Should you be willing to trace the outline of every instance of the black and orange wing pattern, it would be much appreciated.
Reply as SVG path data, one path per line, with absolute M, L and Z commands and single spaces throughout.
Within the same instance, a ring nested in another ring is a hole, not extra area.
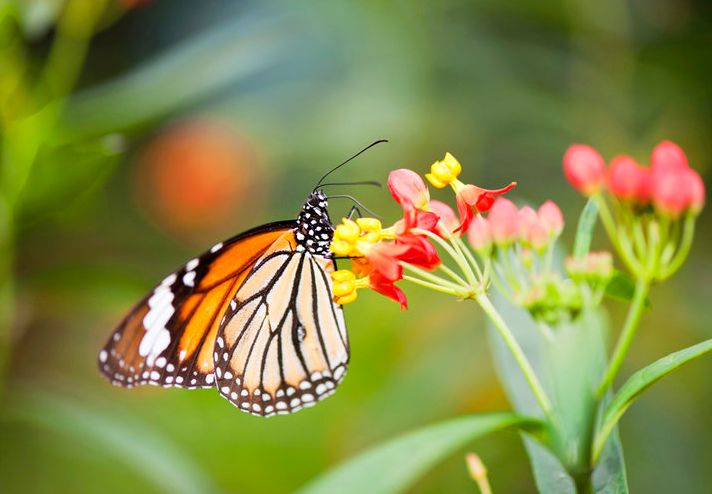
M 283 234 L 294 229 L 295 221 L 286 221 L 262 226 L 215 245 L 206 253 L 189 261 L 177 271 L 167 277 L 136 305 L 117 328 L 99 354 L 98 362 L 101 372 L 115 385 L 129 387 L 145 384 L 191 388 L 214 386 L 213 350 L 219 327 L 236 293 L 255 264 Z
M 233 404 L 252 414 L 266 416 L 292 413 L 309 406 L 330 395 L 343 378 L 349 359 L 349 347 L 342 308 L 332 301 L 330 272 L 335 268 L 333 260 L 313 254 L 296 244 L 294 236 L 290 231 L 273 244 L 253 267 L 231 303 L 224 323 L 219 329 L 214 354 L 215 374 L 219 392 Z

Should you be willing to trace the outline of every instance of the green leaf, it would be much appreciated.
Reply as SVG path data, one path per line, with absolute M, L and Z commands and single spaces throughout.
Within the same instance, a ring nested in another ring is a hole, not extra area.
M 219 491 L 208 475 L 188 456 L 173 443 L 145 425 L 134 420 L 129 420 L 105 411 L 96 410 L 83 404 L 74 403 L 64 398 L 36 391 L 15 395 L 12 404 L 5 412 L 9 417 L 62 433 L 73 439 L 84 439 L 104 448 L 107 453 L 112 455 L 142 475 L 161 491 L 188 494 L 198 492 L 211 493 Z
M 598 212 L 598 208 L 593 198 L 590 198 L 584 207 L 580 216 L 577 228 L 573 252 L 574 257 L 581 258 L 586 256 L 589 252 L 594 230 L 597 220 Z
M 634 297 L 636 286 L 635 281 L 628 275 L 620 271 L 616 270 L 613 276 L 608 283 L 606 287 L 605 294 L 614 299 L 625 302 L 630 302 Z M 651 306 L 650 299 L 646 297 L 645 306 L 647 307 Z
M 318 477 L 298 491 L 301 494 L 335 493 L 346 494 L 367 492 L 371 494 L 402 492 L 410 486 L 432 466 L 472 440 L 488 433 L 500 430 L 514 428 L 522 430 L 538 431 L 540 424 L 537 420 L 510 413 L 495 413 L 463 417 L 429 426 L 414 432 L 409 433 L 365 452 Z
M 551 437 L 551 449 L 560 451 L 557 456 L 537 442 L 525 437 L 524 441 L 532 466 L 538 491 L 549 494 L 576 494 L 575 484 L 561 460 L 570 464 L 583 461 L 588 451 L 582 444 L 575 448 L 570 447 L 578 442 L 579 429 L 590 422 L 595 413 L 594 389 L 605 364 L 604 334 L 607 329 L 606 321 L 597 314 L 591 314 L 581 318 L 573 325 L 556 328 L 550 340 L 542 334 L 541 329 L 526 311 L 512 305 L 500 296 L 494 296 L 494 303 L 524 350 L 553 402 L 559 424 L 557 429 Z M 510 353 L 489 322 L 488 333 L 493 351 L 496 368 L 515 409 L 522 414 L 535 415 L 540 413 L 531 391 Z M 593 481 L 596 492 L 628 493 L 627 482 L 621 444 L 616 434 L 593 472 Z
M 661 379 L 676 370 L 684 364 L 702 356 L 712 351 L 712 339 L 710 339 L 666 356 L 658 360 L 633 374 L 619 390 L 606 410 L 599 431 L 596 436 L 595 447 L 594 451 L 598 451 L 605 443 L 609 435 L 621 417 L 631 404 L 647 389 Z

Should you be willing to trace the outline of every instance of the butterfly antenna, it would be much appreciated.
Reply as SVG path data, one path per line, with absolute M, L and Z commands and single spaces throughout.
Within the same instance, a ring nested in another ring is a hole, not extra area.
M 357 181 L 355 182 L 332 182 L 324 184 L 319 185 L 319 187 L 335 186 L 356 185 L 364 185 L 375 186 L 383 189 L 383 184 L 377 181 Z
M 323 175 L 315 186 L 313 190 L 316 190 L 329 175 L 348 163 L 372 147 L 381 143 L 389 142 L 385 139 L 381 139 L 372 143 L 361 150 L 354 155 L 338 165 L 333 168 Z
M 339 198 L 348 199 L 355 203 L 358 206 L 368 213 L 372 215 L 373 217 L 380 218 L 380 216 L 362 204 L 362 203 L 352 196 L 348 195 L 333 195 L 331 196 L 327 196 L 327 199 L 335 199 Z

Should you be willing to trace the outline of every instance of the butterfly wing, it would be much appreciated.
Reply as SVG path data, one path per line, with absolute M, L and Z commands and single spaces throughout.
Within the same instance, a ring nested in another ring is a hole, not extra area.
M 310 406 L 333 393 L 345 374 L 349 358 L 349 347 L 342 308 L 332 301 L 330 272 L 334 269 L 333 261 L 298 248 L 290 232 L 276 242 L 253 267 L 236 293 L 217 336 L 214 356 L 215 372 L 219 392 L 234 405 L 252 414 L 266 416 L 296 412 L 303 407 Z
M 231 301 L 257 261 L 269 250 L 276 241 L 295 226 L 293 221 L 269 224 L 246 232 L 214 246 L 206 253 L 189 261 L 177 271 L 167 277 L 133 308 L 112 335 L 98 355 L 99 369 L 113 384 L 126 387 L 147 384 L 193 388 L 214 386 L 213 350 L 217 332 Z

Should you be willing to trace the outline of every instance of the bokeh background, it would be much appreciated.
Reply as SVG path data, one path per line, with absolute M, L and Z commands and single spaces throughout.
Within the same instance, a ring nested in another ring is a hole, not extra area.
M 179 264 L 227 236 L 261 223 L 293 217 L 320 174 L 378 137 L 390 139 L 338 173 L 338 180 L 385 180 L 389 169 L 406 166 L 422 171 L 448 149 L 464 163 L 466 181 L 492 187 L 518 180 L 517 198 L 538 203 L 550 197 L 560 203 L 571 225 L 583 202 L 565 183 L 559 168 L 563 152 L 572 141 L 595 145 L 607 158 L 626 151 L 645 163 L 654 144 L 665 137 L 680 143 L 709 185 L 712 150 L 712 5 L 702 0 L 617 0 L 384 2 L 153 0 L 126 10 L 108 5 L 54 126 L 44 132 L 30 171 L 3 230 L 3 266 L 12 265 L 12 276 L 0 269 L 7 294 L 3 318 L 13 322 L 2 338 L 10 361 L 1 371 L 0 484 L 1 492 L 179 492 L 285 493 L 367 447 L 419 426 L 465 413 L 508 409 L 508 404 L 493 370 L 481 318 L 475 307 L 410 288 L 410 311 L 370 293 L 346 309 L 352 346 L 351 372 L 334 398 L 293 416 L 263 420 L 240 413 L 211 390 L 116 389 L 100 378 L 94 356 L 124 312 L 157 281 Z M 712 492 L 712 382 L 712 359 L 706 358 L 680 371 L 642 398 L 623 419 L 621 429 L 632 492 Z M 653 305 L 624 369 L 627 373 L 671 351 L 712 336 L 712 235 L 710 211 L 704 211 L 692 256 L 680 275 L 652 292 Z M 72 46 L 54 58 L 52 44 L 65 2 L 58 0 L 0 1 L 0 81 L 19 63 L 31 82 L 51 59 L 58 73 L 72 71 Z M 516 434 L 501 434 L 471 445 L 486 462 L 495 492 L 534 492 L 526 457 Z M 413 492 L 473 492 L 460 453 L 425 476 Z M 343 188 L 389 220 L 399 212 L 384 189 Z M 5 119 L 22 95 L 16 87 L 3 101 Z M 330 206 L 334 219 L 349 211 L 350 203 L 334 200 Z M 622 305 L 610 303 L 612 321 L 622 320 Z M 12 180 L 12 164 L 4 161 L 3 180 Z

